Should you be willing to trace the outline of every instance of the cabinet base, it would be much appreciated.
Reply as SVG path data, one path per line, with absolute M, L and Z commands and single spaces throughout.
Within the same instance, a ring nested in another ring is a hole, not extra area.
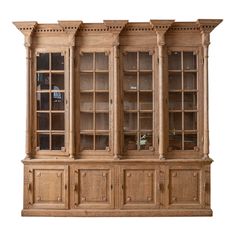
M 42 210 L 36 209 L 38 210 L 30 209 L 26 209 L 22 210 L 22 216 L 42 216 L 65 217 L 154 217 L 183 216 L 212 216 L 213 213 L 211 209 L 179 209 L 157 210 Z

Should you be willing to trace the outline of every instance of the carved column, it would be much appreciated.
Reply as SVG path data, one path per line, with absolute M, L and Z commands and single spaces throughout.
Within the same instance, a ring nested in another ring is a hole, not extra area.
M 159 159 L 165 159 L 164 154 L 165 156 L 165 143 L 164 114 L 164 63 L 164 59 L 163 51 L 165 44 L 165 34 L 166 32 L 174 21 L 172 20 L 152 20 L 150 21 L 156 32 L 157 36 L 158 59 L 158 89 L 159 87 L 158 94 L 158 105 L 159 109 L 158 111 L 159 125 L 159 129 L 158 133 L 159 133 L 158 137 L 159 143 Z
M 26 96 L 27 100 L 26 105 L 26 146 L 25 148 L 26 158 L 32 158 L 32 140 L 33 138 L 32 129 L 32 81 L 31 74 L 32 76 L 31 70 L 32 72 L 31 65 L 31 59 L 32 54 L 31 49 L 32 35 L 37 25 L 37 22 L 14 22 L 14 24 L 17 28 L 19 30 L 24 34 L 25 39 L 25 43 L 24 43 L 26 50 Z
M 198 19 L 197 24 L 199 26 L 202 38 L 203 59 L 203 159 L 208 159 L 209 157 L 209 120 L 208 91 L 208 50 L 210 43 L 210 32 L 223 20 L 199 20 Z
M 114 159 L 120 159 L 121 155 L 121 145 L 120 141 L 121 135 L 121 126 L 120 122 L 121 118 L 120 105 L 120 90 L 119 63 L 119 35 L 122 30 L 128 22 L 127 20 L 105 20 L 104 23 L 108 29 L 112 34 L 112 45 L 114 65 L 113 70 L 113 82 L 114 94 L 113 109 L 114 113 L 113 118 L 114 129 L 113 142 L 113 149 Z
M 61 25 L 64 30 L 68 35 L 69 39 L 69 157 L 71 158 L 75 158 L 75 108 L 74 104 L 75 96 L 74 89 L 75 85 L 74 80 L 75 82 L 74 73 L 75 70 L 74 65 L 74 61 L 75 55 L 74 57 L 75 43 L 75 37 L 76 33 L 80 26 L 82 22 L 83 21 L 58 21 L 59 25 Z

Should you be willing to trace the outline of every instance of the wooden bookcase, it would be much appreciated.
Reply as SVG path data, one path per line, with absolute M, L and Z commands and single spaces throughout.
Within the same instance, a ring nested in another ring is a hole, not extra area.
M 28 216 L 212 216 L 210 204 L 210 167 L 212 160 L 209 156 L 208 93 L 208 47 L 210 43 L 210 33 L 222 20 L 202 19 L 195 22 L 176 22 L 172 20 L 150 20 L 150 22 L 134 23 L 123 20 L 108 20 L 101 23 L 84 23 L 80 21 L 60 21 L 56 24 L 39 24 L 35 22 L 14 22 L 15 26 L 24 34 L 26 51 L 27 75 L 27 99 L 26 156 L 23 161 L 24 167 L 24 206 L 21 215 Z

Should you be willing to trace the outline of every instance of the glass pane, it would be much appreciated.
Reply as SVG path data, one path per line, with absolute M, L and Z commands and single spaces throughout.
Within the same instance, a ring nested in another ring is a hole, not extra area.
M 107 73 L 96 73 L 96 90 L 108 90 L 109 88 L 109 74 Z
M 134 93 L 125 92 L 124 95 L 124 109 L 127 110 L 136 110 L 137 108 L 137 94 L 136 92 Z
M 49 134 L 38 134 L 37 137 L 37 148 L 38 146 L 40 150 L 49 150 Z
M 171 52 L 171 53 L 168 57 L 168 69 L 171 70 L 181 70 L 181 52 Z
M 135 52 L 128 52 L 124 55 L 123 59 L 124 57 L 124 70 L 137 70 L 137 53 Z
M 107 93 L 96 93 L 96 102 L 95 107 L 96 105 L 96 110 L 108 110 L 109 108 L 109 94 Z
M 124 82 L 123 80 L 124 86 L 124 90 L 137 90 L 137 73 L 126 73 L 128 72 L 124 73 Z
M 139 95 L 140 103 L 140 110 L 152 110 L 152 93 L 148 92 L 142 92 L 141 94 L 141 91 Z
M 139 146 L 140 144 L 140 149 L 143 150 L 149 150 L 150 147 L 153 146 L 152 143 L 152 133 L 142 133 L 141 135 L 140 133 Z
M 152 55 L 149 55 L 149 52 L 140 52 L 139 55 L 139 59 L 140 65 L 139 69 L 142 70 L 152 70 Z
M 53 91 L 51 95 L 52 103 L 52 110 L 64 110 L 64 93 L 62 92 L 56 92 L 54 89 L 54 93 Z
M 48 90 L 49 88 L 49 74 L 47 73 L 37 73 L 37 90 Z
M 40 53 L 37 57 L 37 70 L 49 70 L 49 53 Z
M 185 72 L 184 75 L 184 89 L 188 90 L 189 88 L 189 90 L 193 89 L 197 89 L 197 73 L 193 72 Z
M 197 134 L 185 134 L 184 137 L 184 150 L 194 150 L 194 147 L 198 146 L 197 145 Z
M 137 135 L 135 134 L 125 134 L 124 137 L 124 146 L 125 150 L 137 150 Z
M 170 72 L 169 75 L 169 90 L 181 90 L 182 88 L 182 84 L 181 73 L 175 73 L 171 72 L 173 73 Z
M 197 68 L 196 54 L 195 56 L 194 53 L 195 52 L 183 52 L 183 64 L 184 70 L 193 70 Z
M 169 129 L 172 130 L 182 130 L 182 113 L 180 112 L 170 112 L 169 115 Z
M 109 136 L 107 135 L 96 135 L 95 138 L 95 150 L 105 150 L 108 146 L 109 148 Z
M 51 78 L 51 89 L 54 90 L 64 90 L 64 74 L 58 74 L 52 73 Z
M 153 121 L 152 118 L 152 113 L 140 113 L 140 117 L 139 115 L 140 121 L 140 130 L 152 130 Z
M 93 93 L 81 93 L 80 96 L 80 109 L 86 111 L 92 111 L 93 109 Z
M 93 130 L 93 113 L 91 113 L 81 112 L 80 115 L 80 129 L 83 130 Z
M 64 113 L 51 113 L 51 129 L 54 130 L 63 130 L 65 129 L 64 118 Z
M 80 70 L 93 70 L 93 54 L 91 53 L 83 53 L 82 57 L 81 55 L 80 58 Z
M 146 73 L 140 72 L 139 76 L 141 77 L 139 77 L 140 81 L 139 82 L 140 90 L 152 90 L 152 73 Z
M 37 113 L 37 130 L 49 130 L 49 113 Z
M 81 151 L 84 150 L 93 150 L 93 135 L 85 134 L 81 134 L 80 137 L 80 147 Z
M 184 109 L 187 110 L 196 110 L 197 108 L 197 93 L 195 92 L 188 92 L 184 93 Z
M 174 150 L 182 150 L 182 136 L 181 134 L 177 134 L 174 132 L 170 134 L 169 137 L 169 147 L 173 148 L 171 149 Z
M 95 118 L 96 130 L 109 130 L 109 114 L 107 113 L 96 113 Z
M 61 150 L 62 148 L 63 146 L 64 148 L 64 135 L 57 134 L 53 134 L 52 137 L 52 150 Z
M 52 63 L 51 69 L 54 70 L 64 70 L 64 56 L 60 53 L 52 53 L 51 56 L 51 65 Z
M 105 53 L 96 53 L 95 55 L 96 69 L 101 70 L 108 70 L 108 57 L 109 56 L 105 55 Z
M 37 110 L 49 110 L 49 93 L 38 93 L 36 94 L 37 98 Z
M 187 130 L 196 130 L 197 128 L 197 113 L 195 112 L 185 112 L 184 115 L 184 129 Z
M 125 112 L 124 115 L 124 131 L 137 130 L 137 113 L 135 113 Z
M 181 110 L 182 108 L 182 94 L 179 92 L 169 92 L 169 109 L 172 110 Z
M 80 73 L 80 90 L 93 90 L 93 73 Z

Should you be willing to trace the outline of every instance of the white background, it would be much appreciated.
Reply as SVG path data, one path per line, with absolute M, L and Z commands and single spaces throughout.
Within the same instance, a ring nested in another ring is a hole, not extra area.
M 42 0 L 38 1 L 28 0 L 0 0 L 0 149 L 0 235 L 58 235 L 111 235 L 115 236 L 128 235 L 182 235 L 213 235 L 217 233 L 227 235 L 236 235 L 236 219 L 235 215 L 236 209 L 236 173 L 235 169 L 236 161 L 235 149 L 236 143 L 236 122 L 235 118 L 236 84 L 235 69 L 236 65 L 235 54 L 235 27 L 236 15 L 232 0 L 217 1 L 197 0 L 178 0 L 174 1 L 166 0 L 118 1 L 92 0 L 67 0 L 63 1 L 57 0 Z M 101 22 L 105 19 L 127 19 L 131 21 L 148 21 L 152 19 L 174 19 L 178 21 L 194 21 L 199 18 L 219 18 L 225 20 L 211 33 L 210 58 L 209 64 L 210 78 L 210 128 L 211 156 L 215 161 L 212 166 L 212 206 L 214 213 L 214 217 L 150 218 L 72 218 L 21 217 L 20 212 L 22 208 L 23 172 L 23 166 L 20 161 L 24 158 L 25 136 L 25 106 L 26 102 L 25 93 L 25 50 L 23 44 L 23 35 L 13 26 L 12 21 L 19 21 L 32 20 L 41 23 L 53 23 L 59 20 L 82 20 L 86 22 Z

